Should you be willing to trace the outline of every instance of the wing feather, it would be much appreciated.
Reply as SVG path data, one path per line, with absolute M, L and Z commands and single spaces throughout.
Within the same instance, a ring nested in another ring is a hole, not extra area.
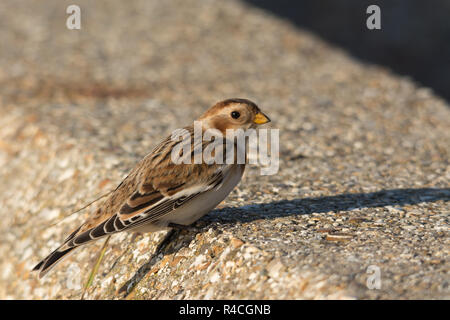
M 146 203 L 140 204 L 134 209 L 140 213 L 129 216 L 135 211 L 131 211 L 129 205 L 125 204 L 122 208 L 126 207 L 126 210 L 122 210 L 101 223 L 92 228 L 88 229 L 77 235 L 67 243 L 67 247 L 75 247 L 97 239 L 106 235 L 135 228 L 157 220 L 176 209 L 180 207 L 197 196 L 214 188 L 221 184 L 225 175 L 220 170 L 208 183 L 201 186 L 197 186 L 187 191 L 180 191 L 174 195 L 158 198 Z M 137 197 L 134 193 L 132 197 Z

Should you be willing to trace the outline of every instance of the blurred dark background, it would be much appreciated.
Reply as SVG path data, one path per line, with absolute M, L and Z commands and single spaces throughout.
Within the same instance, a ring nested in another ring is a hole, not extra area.
M 365 62 L 384 66 L 399 74 L 409 76 L 423 86 L 431 87 L 436 93 L 450 102 L 450 0 L 385 0 L 381 1 L 355 0 L 302 0 L 298 1 L 284 0 L 243 0 L 247 3 L 263 9 L 290 21 L 297 26 L 307 30 L 319 36 L 325 40 L 345 50 L 353 56 Z M 370 16 L 366 12 L 367 6 L 377 4 L 381 9 L 381 30 L 368 30 L 366 26 L 366 19 Z

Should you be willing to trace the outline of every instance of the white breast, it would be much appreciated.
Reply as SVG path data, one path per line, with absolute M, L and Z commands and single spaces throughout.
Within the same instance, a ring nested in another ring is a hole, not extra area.
M 232 165 L 232 166 L 226 175 L 222 184 L 218 189 L 213 189 L 201 194 L 179 208 L 175 210 L 161 219 L 160 222 L 166 225 L 169 223 L 174 223 L 184 225 L 189 225 L 199 219 L 217 206 L 220 202 L 224 200 L 228 195 L 240 181 L 244 170 L 244 165 Z

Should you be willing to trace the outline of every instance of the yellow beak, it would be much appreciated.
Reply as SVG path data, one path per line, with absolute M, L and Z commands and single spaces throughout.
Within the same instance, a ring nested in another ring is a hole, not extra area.
M 252 121 L 256 124 L 263 124 L 267 123 L 271 121 L 266 115 L 261 112 L 258 112 L 255 116 L 254 121 Z

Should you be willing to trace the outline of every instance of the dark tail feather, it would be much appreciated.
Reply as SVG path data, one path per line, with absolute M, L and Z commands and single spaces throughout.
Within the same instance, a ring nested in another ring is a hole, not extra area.
M 53 252 L 48 256 L 36 265 L 33 269 L 33 271 L 39 271 L 39 278 L 42 278 L 48 272 L 69 253 L 76 247 L 72 247 L 62 251 L 59 248 Z
M 75 236 L 82 226 L 80 226 L 69 235 L 61 246 L 57 249 L 51 253 L 34 267 L 31 271 L 39 271 L 39 278 L 42 278 L 48 272 L 70 252 L 76 247 L 71 247 L 65 250 L 61 250 L 62 247 Z

